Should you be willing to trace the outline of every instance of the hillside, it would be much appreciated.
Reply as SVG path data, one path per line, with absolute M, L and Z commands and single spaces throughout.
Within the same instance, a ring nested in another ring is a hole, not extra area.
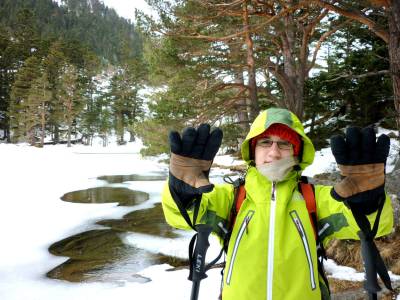
M 12 33 L 18 27 L 17 25 L 20 20 L 19 15 L 25 9 L 29 11 L 33 16 L 33 25 L 40 35 L 40 38 L 49 40 L 62 37 L 67 40 L 71 40 L 78 41 L 84 44 L 99 56 L 106 59 L 112 63 L 116 63 L 120 61 L 122 55 L 121 50 L 124 46 L 128 46 L 135 53 L 141 53 L 141 40 L 133 24 L 129 21 L 118 16 L 114 9 L 107 8 L 100 0 L 65 0 L 59 1 L 61 5 L 51 0 L 2 0 L 0 3 L 0 25 L 7 28 Z

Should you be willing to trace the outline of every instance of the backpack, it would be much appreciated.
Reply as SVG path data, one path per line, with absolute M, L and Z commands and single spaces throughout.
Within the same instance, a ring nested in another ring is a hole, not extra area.
M 322 243 L 318 235 L 317 219 L 317 215 L 314 184 L 310 183 L 307 177 L 302 176 L 298 184 L 298 191 L 302 194 L 305 201 L 313 231 L 317 247 L 317 256 L 318 272 L 324 283 L 328 291 L 323 291 L 321 285 L 320 286 L 322 295 L 322 299 L 330 299 L 330 293 L 329 284 L 323 266 L 323 259 L 326 259 L 326 254 Z M 240 178 L 233 182 L 235 198 L 231 209 L 230 220 L 228 227 L 228 232 L 224 240 L 224 245 L 223 250 L 227 253 L 231 234 L 236 221 L 236 217 L 246 197 L 245 182 L 243 178 Z

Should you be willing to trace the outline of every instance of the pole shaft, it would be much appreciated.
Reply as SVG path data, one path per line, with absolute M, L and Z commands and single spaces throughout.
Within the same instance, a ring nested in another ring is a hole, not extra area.
M 200 281 L 194 281 L 192 285 L 191 296 L 190 300 L 198 300 L 199 291 L 200 285 Z

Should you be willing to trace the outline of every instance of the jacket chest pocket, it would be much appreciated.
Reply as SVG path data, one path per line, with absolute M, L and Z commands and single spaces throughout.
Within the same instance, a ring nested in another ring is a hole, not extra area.
M 240 244 L 244 234 L 246 233 L 248 225 L 252 218 L 254 214 L 254 210 L 249 210 L 251 211 L 248 211 L 240 226 L 239 231 L 234 242 L 234 244 L 231 257 L 227 275 L 226 280 L 226 285 L 230 285 L 231 280 L 236 259 Z M 233 243 L 233 240 L 229 241 Z
M 298 232 L 305 251 L 305 253 L 308 265 L 310 277 L 311 288 L 313 291 L 316 287 L 316 280 L 314 274 L 314 270 L 311 251 L 310 249 L 309 242 L 307 238 L 305 230 L 300 218 L 295 210 L 294 210 L 290 212 L 290 214 L 291 218 Z

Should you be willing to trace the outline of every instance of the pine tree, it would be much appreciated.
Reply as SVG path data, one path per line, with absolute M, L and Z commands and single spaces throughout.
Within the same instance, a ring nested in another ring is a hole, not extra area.
M 81 91 L 79 87 L 78 78 L 78 73 L 77 68 L 73 65 L 65 64 L 62 69 L 62 74 L 60 80 L 60 91 L 58 95 L 59 99 L 63 106 L 64 121 L 67 128 L 67 146 L 70 147 L 71 143 L 72 128 L 76 117 L 81 112 L 83 108 L 83 104 Z
M 13 38 L 15 39 L 15 47 L 16 55 L 21 62 L 32 55 L 34 53 L 39 57 L 43 49 L 42 48 L 41 41 L 39 37 L 36 21 L 35 17 L 32 11 L 27 9 L 23 9 L 18 12 L 16 22 L 14 26 Z
M 29 93 L 27 101 L 26 116 L 27 114 L 27 132 L 29 141 L 31 145 L 35 145 L 37 137 L 36 133 L 40 131 L 40 147 L 43 147 L 46 134 L 46 126 L 48 118 L 49 113 L 48 109 L 48 105 L 51 98 L 50 85 L 46 73 L 42 70 L 42 75 L 39 77 L 33 80 Z
M 63 48 L 64 48 L 63 41 L 57 40 L 52 43 L 50 47 L 47 55 L 44 60 L 44 65 L 47 75 L 49 81 L 49 85 L 51 93 L 51 98 L 48 105 L 49 114 L 49 118 L 48 123 L 50 127 L 50 131 L 52 134 L 52 140 L 56 143 L 58 143 L 60 139 L 59 134 L 59 128 L 63 121 L 63 106 L 60 97 L 58 96 L 60 88 L 60 82 L 62 67 L 66 62 L 67 58 L 64 53 Z
M 110 93 L 104 93 L 96 99 L 95 106 L 95 110 L 97 113 L 97 131 L 99 135 L 103 141 L 103 146 L 108 146 L 108 137 L 111 133 L 113 128 L 112 116 L 112 112 L 111 108 L 109 104 L 113 102 Z
M 78 130 L 82 133 L 85 144 L 90 144 L 97 129 L 96 127 L 98 120 L 97 120 L 99 112 L 97 109 L 96 104 L 97 99 L 99 96 L 99 91 L 101 88 L 99 80 L 97 78 L 96 74 L 100 69 L 100 63 L 98 59 L 94 54 L 88 51 L 84 54 L 84 63 L 80 71 L 79 81 L 82 91 L 82 100 L 85 104 L 82 113 L 80 113 L 79 118 Z
M 24 61 L 32 55 L 40 56 L 38 52 L 41 48 L 41 44 L 37 32 L 36 24 L 32 12 L 26 9 L 23 9 L 15 13 L 15 19 L 13 22 L 13 30 L 9 30 L 1 26 L 0 27 L 0 60 L 1 86 L 0 99 L 0 117 L 2 126 L 1 126 L 5 134 L 5 138 L 10 142 L 10 123 L 9 116 L 6 112 L 11 110 L 11 87 L 15 79 L 15 72 L 19 70 L 24 64 Z
M 24 63 L 24 64 L 18 72 L 11 90 L 11 102 L 9 111 L 9 115 L 12 132 L 12 137 L 14 142 L 23 141 L 27 141 L 27 138 L 30 133 L 31 125 L 31 116 L 29 115 L 31 104 L 30 106 L 29 98 L 32 84 L 40 75 L 40 60 L 34 56 L 30 56 Z
M 135 140 L 136 123 L 140 121 L 143 116 L 143 100 L 139 94 L 139 91 L 143 88 L 144 80 L 147 74 L 146 67 L 142 58 L 133 53 L 129 53 L 131 50 L 126 46 L 124 53 L 124 61 L 121 67 L 113 77 L 110 86 L 110 94 L 113 98 L 112 107 L 115 117 L 114 122 L 119 144 L 124 144 L 124 133 L 126 129 L 130 134 L 130 142 Z
M 5 28 L 0 25 L 0 128 L 3 132 L 2 140 L 3 139 L 9 140 L 9 120 L 7 112 L 9 108 L 10 101 L 10 97 L 11 85 L 14 79 L 14 69 L 13 65 L 15 52 L 13 50 L 13 42 L 10 34 Z

